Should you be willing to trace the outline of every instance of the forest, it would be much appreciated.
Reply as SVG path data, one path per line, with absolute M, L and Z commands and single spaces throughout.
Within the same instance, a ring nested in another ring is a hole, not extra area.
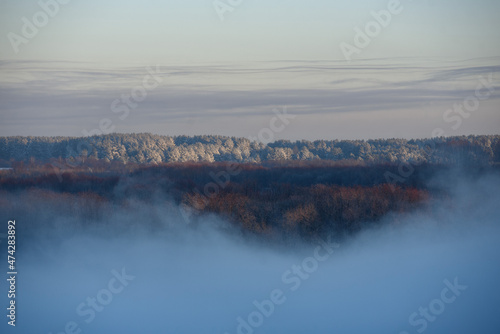
M 429 180 L 443 174 L 449 174 L 456 166 L 423 163 L 412 167 L 412 173 L 394 178 L 401 172 L 401 165 L 388 163 L 368 165 L 354 161 L 269 161 L 264 163 L 204 162 L 180 162 L 153 164 L 141 164 L 89 159 L 73 168 L 58 169 L 48 162 L 14 162 L 13 169 L 0 171 L 0 209 L 16 217 L 29 216 L 28 222 L 36 225 L 41 211 L 46 216 L 78 217 L 89 225 L 105 224 L 107 218 L 115 212 L 128 212 L 138 205 L 151 205 L 177 211 L 186 223 L 201 221 L 212 214 L 221 217 L 238 231 L 273 239 L 287 240 L 295 238 L 308 239 L 334 233 L 338 235 L 352 234 L 367 227 L 379 224 L 396 223 L 406 215 L 418 209 L 425 209 L 435 196 L 446 198 L 446 191 L 438 186 L 430 184 Z M 498 172 L 498 165 L 466 167 L 469 176 L 480 175 L 486 171 Z M 146 226 L 153 227 L 162 220 L 162 213 L 154 210 L 147 219 Z M 51 206 L 51 211 L 43 211 L 46 206 Z
M 500 135 L 479 136 L 439 137 L 423 139 L 327 140 L 308 141 L 304 140 L 298 141 L 280 140 L 267 144 L 242 138 L 209 135 L 205 136 L 164 136 L 149 134 L 115 134 L 85 137 L 0 137 L 0 167 L 8 167 L 12 161 L 21 161 L 28 162 L 32 159 L 44 162 L 61 159 L 66 163 L 74 165 L 89 159 L 97 159 L 111 161 L 140 163 L 185 162 L 193 161 L 214 162 L 230 161 L 244 163 L 259 163 L 269 161 L 300 161 L 323 160 L 334 161 L 353 160 L 369 164 L 410 162 L 411 163 L 431 163 L 436 164 L 459 163 L 478 164 L 487 165 L 500 162 Z
M 460 169 L 470 177 L 499 169 L 500 136 L 473 136 L 411 140 L 395 139 L 362 141 L 278 141 L 267 145 L 245 139 L 216 136 L 169 137 L 146 134 L 114 134 L 81 138 L 49 137 L 0 137 L 0 192 L 0 209 L 16 217 L 28 215 L 32 224 L 41 219 L 37 214 L 42 211 L 45 216 L 77 217 L 91 225 L 102 224 L 114 212 L 127 212 L 139 204 L 176 211 L 186 223 L 205 220 L 212 215 L 222 218 L 238 231 L 276 239 L 299 238 L 306 239 L 334 233 L 340 235 L 358 232 L 367 226 L 397 222 L 406 214 L 431 207 L 432 198 L 446 199 L 446 189 L 431 181 Z M 162 212 L 153 211 L 147 221 L 151 227 L 162 220 Z M 45 207 L 52 207 L 50 212 L 44 212 Z

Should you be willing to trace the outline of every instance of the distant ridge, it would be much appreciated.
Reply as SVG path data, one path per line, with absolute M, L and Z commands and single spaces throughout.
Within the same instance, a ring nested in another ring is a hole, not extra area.
M 353 160 L 369 163 L 396 163 L 400 162 L 431 163 L 450 163 L 465 162 L 471 164 L 490 164 L 500 162 L 500 135 L 443 137 L 428 139 L 415 139 L 339 140 L 295 141 L 281 140 L 267 144 L 251 141 L 245 138 L 207 135 L 201 136 L 164 136 L 149 134 L 114 134 L 86 137 L 0 137 L 0 159 L 4 164 L 12 160 L 27 161 L 32 158 L 41 161 L 47 161 L 60 158 L 68 160 L 72 160 L 82 157 L 124 162 L 147 163 L 201 161 L 259 162 L 277 160 Z

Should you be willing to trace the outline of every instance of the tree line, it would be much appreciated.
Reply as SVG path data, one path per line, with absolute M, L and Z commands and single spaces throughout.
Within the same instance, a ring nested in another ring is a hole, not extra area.
M 440 164 L 461 163 L 485 165 L 500 163 L 500 135 L 481 136 L 439 137 L 428 139 L 326 140 L 308 141 L 304 140 L 296 141 L 281 140 L 266 144 L 244 138 L 217 136 L 164 136 L 149 134 L 115 134 L 85 137 L 0 137 L 0 167 L 10 166 L 13 161 L 27 162 L 34 160 L 45 162 L 59 160 L 65 164 L 78 165 L 90 159 L 127 163 L 150 164 L 166 162 L 219 162 L 228 161 L 246 163 L 260 163 L 268 161 L 304 161 L 317 160 L 340 161 L 345 160 L 362 162 L 370 164 L 377 163 L 425 163 Z
M 447 172 L 445 166 L 423 164 L 416 167 L 415 171 L 403 185 L 388 185 L 384 177 L 384 171 L 396 172 L 399 166 L 393 164 L 371 165 L 338 163 L 318 161 L 305 162 L 245 163 L 208 163 L 204 162 L 164 163 L 156 165 L 129 164 L 89 160 L 81 168 L 63 171 L 59 176 L 47 165 L 31 165 L 0 173 L 0 209 L 7 214 L 18 217 L 30 216 L 25 227 L 41 225 L 40 219 L 46 219 L 64 221 L 69 227 L 75 220 L 89 225 L 102 224 L 118 213 L 125 217 L 137 207 L 150 207 L 147 219 L 137 224 L 144 228 L 168 218 L 163 210 L 172 209 L 177 211 L 184 222 L 203 221 L 206 215 L 214 214 L 221 217 L 242 232 L 272 238 L 312 238 L 330 233 L 346 234 L 358 231 L 364 227 L 399 217 L 425 205 L 436 191 L 427 187 L 426 180 L 440 172 Z

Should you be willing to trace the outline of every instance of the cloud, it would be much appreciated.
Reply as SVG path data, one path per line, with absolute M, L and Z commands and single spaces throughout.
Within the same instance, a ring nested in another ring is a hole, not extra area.
M 296 115 L 314 116 L 361 112 L 374 114 L 381 111 L 390 111 L 395 115 L 401 111 L 416 110 L 432 103 L 443 105 L 452 103 L 474 94 L 479 76 L 491 74 L 495 75 L 494 92 L 488 100 L 497 101 L 500 91 L 497 79 L 500 66 L 479 64 L 493 61 L 488 59 L 471 63 L 446 64 L 431 62 L 412 63 L 408 61 L 394 60 L 392 64 L 389 60 L 358 62 L 348 65 L 337 62 L 255 63 L 238 66 L 221 65 L 161 66 L 162 85 L 151 92 L 135 112 L 134 123 L 142 128 L 153 127 L 159 122 L 180 121 L 196 118 L 216 118 L 231 124 L 235 117 L 253 118 L 267 116 L 274 107 L 285 105 Z M 89 63 L 13 62 L 3 61 L 0 66 L 3 76 L 0 82 L 2 132 L 7 135 L 28 134 L 40 126 L 46 126 L 46 132 L 37 134 L 49 135 L 62 129 L 69 129 L 72 135 L 81 135 L 83 128 L 99 122 L 103 118 L 118 118 L 111 110 L 111 103 L 140 84 L 147 73 L 146 67 L 104 68 Z M 305 134 L 310 128 L 304 127 L 301 131 Z M 71 132 L 78 128 L 82 129 L 76 133 Z

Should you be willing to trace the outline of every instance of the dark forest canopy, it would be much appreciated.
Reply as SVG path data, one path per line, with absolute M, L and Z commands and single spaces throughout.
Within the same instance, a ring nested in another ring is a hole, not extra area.
M 403 162 L 440 164 L 457 163 L 464 163 L 485 165 L 500 162 L 500 135 L 482 136 L 438 137 L 430 139 L 413 139 L 339 140 L 295 141 L 281 140 L 266 144 L 242 138 L 209 135 L 203 136 L 164 136 L 148 134 L 115 134 L 86 137 L 0 137 L 0 163 L 4 166 L 9 166 L 11 161 L 24 161 L 35 160 L 45 162 L 55 159 L 62 159 L 67 163 L 87 158 L 109 161 L 141 163 L 203 161 L 207 162 L 222 161 L 258 163 L 269 161 L 287 161 L 328 160 L 333 161 L 352 160 L 368 163 L 399 163 Z
M 319 235 L 352 233 L 381 222 L 398 222 L 404 215 L 430 205 L 436 197 L 442 200 L 448 199 L 447 190 L 431 180 L 439 179 L 446 184 L 443 175 L 450 177 L 453 184 L 456 167 L 433 164 L 408 165 L 403 168 L 397 164 L 367 164 L 349 161 L 287 161 L 255 163 L 205 162 L 176 162 L 153 164 L 120 163 L 89 159 L 74 168 L 60 169 L 51 164 L 15 163 L 13 170 L 0 171 L 0 210 L 10 216 L 22 218 L 29 223 L 26 228 L 45 226 L 44 221 L 56 221 L 60 218 L 76 217 L 91 225 L 105 222 L 115 211 L 126 214 L 134 211 L 137 206 L 147 208 L 148 217 L 144 220 L 154 225 L 162 220 L 165 214 L 162 210 L 174 210 L 185 222 L 197 221 L 199 217 L 214 214 L 224 218 L 242 231 L 274 238 L 291 237 L 312 238 Z M 468 166 L 460 172 L 472 178 L 489 173 L 499 174 L 499 165 L 492 166 Z
M 446 167 L 420 165 L 404 182 L 391 184 L 384 176 L 386 172 L 398 173 L 398 166 L 375 166 L 347 165 L 317 162 L 263 164 L 215 163 L 170 163 L 154 165 L 125 164 L 90 160 L 78 168 L 57 172 L 47 165 L 29 165 L 0 173 L 0 210 L 38 225 L 40 212 L 52 217 L 78 217 L 89 224 L 105 221 L 114 212 L 127 212 L 137 205 L 152 207 L 156 205 L 165 209 L 176 208 L 186 222 L 206 214 L 217 214 L 243 231 L 273 237 L 293 236 L 310 237 L 332 232 L 347 233 L 359 230 L 363 224 L 371 224 L 380 220 L 389 213 L 404 214 L 422 206 L 428 200 L 430 192 L 424 184 L 424 180 Z M 146 220 L 154 222 L 161 220 L 162 213 L 154 214 Z

